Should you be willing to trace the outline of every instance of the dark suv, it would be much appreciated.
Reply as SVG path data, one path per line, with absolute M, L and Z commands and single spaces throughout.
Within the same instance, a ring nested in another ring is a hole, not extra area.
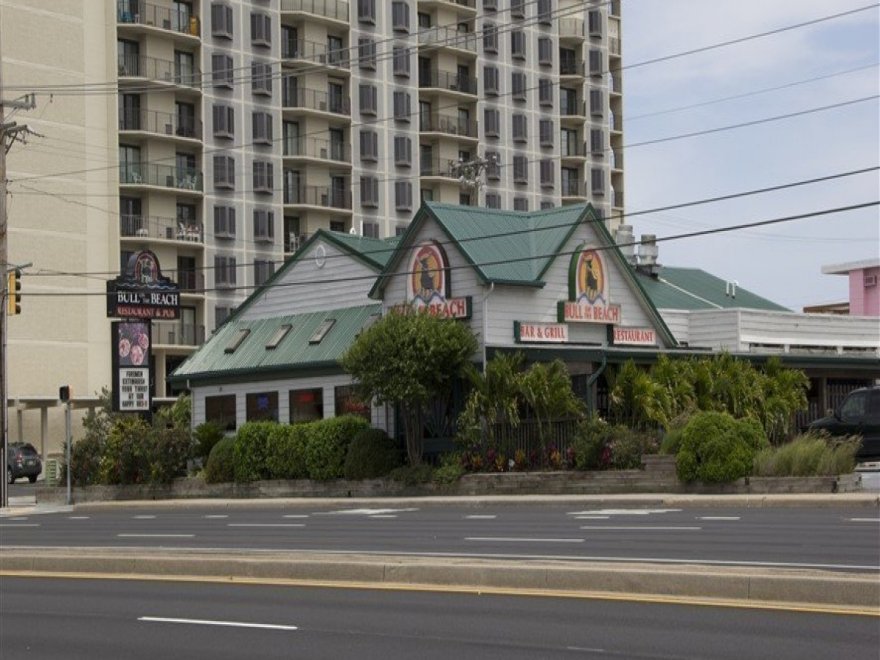
M 862 443 L 857 454 L 858 459 L 880 458 L 880 386 L 855 389 L 849 393 L 838 410 L 834 411 L 832 415 L 816 420 L 809 425 L 809 430 L 824 431 L 834 436 L 857 435 L 862 436 Z
M 29 443 L 15 442 L 8 444 L 7 451 L 7 481 L 10 485 L 17 479 L 23 477 L 27 477 L 30 483 L 34 483 L 42 470 L 42 464 L 39 455 L 34 446 Z

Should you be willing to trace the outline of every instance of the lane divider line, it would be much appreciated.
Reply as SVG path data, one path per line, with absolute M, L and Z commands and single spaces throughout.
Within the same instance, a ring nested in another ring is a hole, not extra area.
M 37 523 L 0 523 L 0 528 L 15 528 L 38 527 L 41 526 Z
M 286 514 L 282 517 L 288 519 L 302 519 L 307 518 L 310 516 L 307 514 Z
M 473 520 L 485 520 L 496 519 L 498 515 L 467 515 L 464 519 Z
M 227 527 L 247 527 L 251 528 L 256 527 L 271 527 L 294 528 L 305 527 L 305 524 L 299 523 L 228 523 Z
M 131 517 L 133 518 L 131 519 L 140 520 L 149 520 L 156 519 L 156 515 L 136 515 Z
M 138 618 L 138 621 L 147 622 L 201 625 L 248 628 L 297 631 L 299 627 L 288 625 L 252 623 L 228 621 L 208 620 L 177 618 L 154 617 L 144 616 Z
M 741 516 L 702 516 L 700 517 L 696 517 L 697 520 L 714 521 L 737 521 L 741 520 Z
M 581 526 L 580 529 L 585 530 L 589 530 L 628 531 L 640 531 L 644 530 L 649 531 L 697 531 L 702 530 L 702 527 L 696 526 L 616 526 L 595 525 L 591 526 Z
M 116 536 L 122 538 L 194 538 L 195 534 L 151 534 L 147 533 L 143 534 L 135 533 L 121 533 Z
M 228 515 L 224 514 L 209 514 L 204 516 L 205 519 L 225 519 L 229 517 Z
M 578 538 L 526 538 L 504 537 L 465 537 L 465 541 L 490 542 L 529 542 L 552 543 L 583 543 L 586 539 Z

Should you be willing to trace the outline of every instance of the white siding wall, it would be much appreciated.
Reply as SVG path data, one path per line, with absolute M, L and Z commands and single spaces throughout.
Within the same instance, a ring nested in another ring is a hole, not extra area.
M 316 241 L 310 250 L 304 254 L 276 281 L 279 286 L 272 286 L 257 299 L 252 304 L 240 317 L 244 320 L 266 318 L 367 304 L 375 302 L 366 296 L 373 283 L 376 272 L 351 255 L 324 241 Z M 326 253 L 323 267 L 319 268 L 314 257 L 319 245 L 323 245 Z
M 663 319 L 675 338 L 680 343 L 689 343 L 690 339 L 689 326 L 690 312 L 686 310 L 671 310 L 663 309 L 659 311 Z
M 471 328 L 478 338 L 482 347 L 483 324 L 482 301 L 486 289 L 478 282 L 476 274 L 455 246 L 448 243 L 449 239 L 436 224 L 433 220 L 428 220 L 422 227 L 410 245 L 417 245 L 427 240 L 436 240 L 441 244 L 450 263 L 450 288 L 453 298 L 472 296 L 472 317 L 469 322 Z M 398 275 L 391 278 L 384 291 L 383 300 L 383 312 L 396 305 L 406 302 L 407 275 Z M 396 272 L 404 272 L 408 270 L 412 247 L 410 247 L 402 259 Z

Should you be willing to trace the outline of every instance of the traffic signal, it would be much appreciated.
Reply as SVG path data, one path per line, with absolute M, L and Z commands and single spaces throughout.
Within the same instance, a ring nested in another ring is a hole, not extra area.
M 22 272 L 20 268 L 16 268 L 8 273 L 7 304 L 7 312 L 9 316 L 17 315 L 21 313 L 21 281 Z

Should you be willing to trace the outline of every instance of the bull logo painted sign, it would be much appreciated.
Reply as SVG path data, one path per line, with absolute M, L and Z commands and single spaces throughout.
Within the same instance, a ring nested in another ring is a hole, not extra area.
M 582 244 L 577 248 L 572 256 L 569 272 L 569 299 L 558 303 L 558 322 L 577 322 L 615 324 L 620 323 L 620 307 L 609 302 L 609 275 L 606 262 L 600 251 Z
M 439 244 L 433 241 L 426 241 L 414 246 L 408 265 L 407 301 L 412 309 L 447 318 L 466 319 L 471 317 L 471 297 L 450 298 L 449 263 L 444 250 Z

